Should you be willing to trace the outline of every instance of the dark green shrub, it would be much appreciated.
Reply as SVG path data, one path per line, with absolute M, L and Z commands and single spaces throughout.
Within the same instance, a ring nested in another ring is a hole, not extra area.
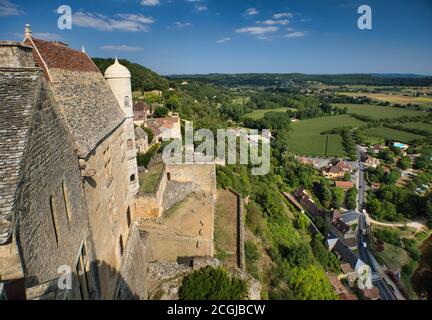
M 182 300 L 241 300 L 247 297 L 248 288 L 246 282 L 240 279 L 232 278 L 230 277 L 225 269 L 221 268 L 206 267 L 200 270 L 194 271 L 183 280 L 182 286 L 179 291 L 179 298 Z

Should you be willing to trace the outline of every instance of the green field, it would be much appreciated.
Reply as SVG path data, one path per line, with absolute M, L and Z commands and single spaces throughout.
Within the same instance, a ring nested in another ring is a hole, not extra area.
M 405 143 L 410 143 L 414 140 L 423 138 L 423 136 L 404 131 L 394 129 L 385 127 L 376 127 L 374 128 L 366 129 L 365 134 L 382 138 L 390 140 L 397 141 Z
M 375 120 L 386 119 L 393 119 L 405 116 L 414 117 L 416 116 L 427 115 L 427 113 L 422 111 L 407 109 L 391 107 L 379 106 L 375 105 L 357 104 L 333 104 L 333 105 L 342 109 L 346 107 L 348 109 L 348 113 L 352 114 L 356 114 L 370 117 Z
M 280 107 L 282 108 L 272 109 L 266 109 L 254 110 L 253 112 L 245 114 L 244 117 L 245 118 L 250 118 L 256 120 L 261 119 L 264 117 L 265 113 L 272 112 L 285 112 L 289 110 L 297 110 L 295 109 L 288 108 L 284 107 Z
M 316 156 L 343 157 L 345 154 L 342 144 L 342 138 L 338 135 L 321 135 L 321 132 L 336 128 L 350 126 L 354 128 L 364 125 L 364 122 L 358 120 L 353 118 L 348 115 L 339 115 L 335 116 L 331 116 L 311 119 L 301 121 L 291 124 L 292 131 L 289 136 L 289 141 L 287 141 L 290 150 L 298 154 L 305 155 Z
M 394 104 L 402 104 L 404 105 L 409 104 L 415 104 L 429 108 L 432 108 L 432 97 L 428 96 L 420 96 L 418 97 L 400 94 L 373 93 L 353 92 L 339 92 L 339 94 L 351 96 L 365 96 L 377 101 L 384 102 L 388 102 Z
M 425 123 L 419 122 L 411 122 L 407 123 L 400 123 L 401 126 L 405 128 L 411 129 L 415 129 L 422 130 L 426 131 L 432 134 L 432 124 Z

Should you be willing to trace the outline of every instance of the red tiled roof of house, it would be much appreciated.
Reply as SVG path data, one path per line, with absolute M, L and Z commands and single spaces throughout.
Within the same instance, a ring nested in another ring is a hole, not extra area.
M 343 172 L 347 170 L 351 170 L 352 168 L 352 166 L 345 162 L 346 161 L 341 160 L 336 163 L 329 168 L 329 172 L 334 173 L 339 173 Z
M 349 263 L 345 263 L 341 264 L 341 269 L 344 274 L 349 274 L 354 272 L 354 270 Z
M 45 69 L 45 65 L 49 68 L 53 68 L 64 69 L 74 71 L 99 72 L 99 70 L 89 57 L 84 53 L 70 48 L 66 45 L 62 43 L 42 40 L 34 38 L 26 38 L 24 42 L 27 45 L 34 47 L 37 50 L 33 50 L 34 57 L 38 65 L 43 69 Z M 43 62 L 41 59 L 42 56 Z
M 345 189 L 349 189 L 353 187 L 354 186 L 353 182 L 349 181 L 336 181 L 335 184 L 335 186 L 341 188 Z
M 150 106 L 144 102 L 142 101 L 139 102 L 134 104 L 133 106 L 133 110 L 134 112 L 137 111 L 144 111 L 146 112 L 151 109 L 151 106 Z
M 366 299 L 375 300 L 381 299 L 380 292 L 379 294 L 379 289 L 375 287 L 371 288 L 373 289 L 365 289 L 361 290 L 361 292 Z
M 357 296 L 351 293 L 344 293 L 340 295 L 339 294 L 339 299 L 342 300 L 346 301 L 349 300 L 358 300 Z
M 148 119 L 147 125 L 152 131 L 157 136 L 162 133 L 161 129 L 164 128 L 168 129 L 172 129 L 173 128 L 175 123 L 179 122 L 179 118 L 176 116 L 172 117 L 166 118 L 156 118 Z
M 349 293 L 348 289 L 347 289 L 337 277 L 335 274 L 331 273 L 327 273 L 326 275 L 330 283 L 336 292 L 337 295 L 343 294 L 345 293 Z
M 341 217 L 342 215 L 340 211 L 336 209 L 334 209 L 330 214 L 330 216 L 332 221 L 337 219 Z

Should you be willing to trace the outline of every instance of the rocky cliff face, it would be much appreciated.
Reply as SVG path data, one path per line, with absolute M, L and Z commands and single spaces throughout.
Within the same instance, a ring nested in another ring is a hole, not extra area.
M 245 281 L 248 285 L 249 291 L 247 300 L 260 300 L 261 292 L 261 284 L 247 273 L 238 268 L 223 264 L 219 259 L 208 257 L 198 257 L 191 259 L 190 264 L 168 263 L 148 263 L 149 299 L 158 300 L 178 300 L 179 296 L 178 295 L 183 279 L 192 272 L 208 266 L 215 267 L 223 266 L 229 273 L 231 277 L 239 278 Z

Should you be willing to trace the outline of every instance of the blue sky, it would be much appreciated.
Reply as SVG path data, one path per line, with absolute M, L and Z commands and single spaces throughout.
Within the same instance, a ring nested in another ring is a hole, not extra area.
M 163 74 L 273 72 L 284 73 L 294 72 L 311 73 L 405 73 L 432 74 L 432 0 L 364 0 L 360 1 L 338 0 L 128 0 L 94 0 L 90 1 L 44 0 L 33 1 L 11 0 L 0 0 L 0 39 L 21 40 L 25 23 L 30 23 L 35 37 L 62 41 L 77 49 L 84 45 L 88 54 L 92 56 L 125 58 L 144 65 Z M 358 30 L 357 25 L 357 7 L 365 3 L 372 8 L 373 30 Z M 73 30 L 60 30 L 57 26 L 58 15 L 55 9 L 64 4 L 69 5 L 73 12 Z

